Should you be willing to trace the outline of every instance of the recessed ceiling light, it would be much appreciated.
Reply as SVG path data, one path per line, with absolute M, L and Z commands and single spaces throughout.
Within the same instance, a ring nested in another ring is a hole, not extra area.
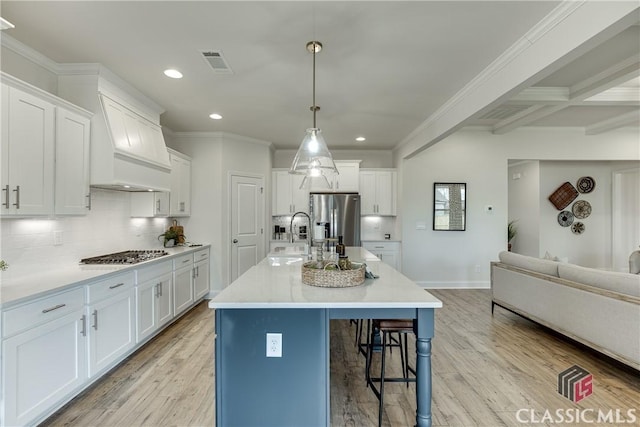
M 176 79 L 179 79 L 183 77 L 182 73 L 180 71 L 173 69 L 168 69 L 164 71 L 164 74 L 168 77 Z
M 222 117 L 220 114 L 216 113 L 213 113 L 209 115 L 210 118 L 215 120 L 219 120 L 223 118 Z
M 365 137 L 359 136 L 361 137 L 357 137 L 356 140 L 356 141 L 361 142 L 365 141 L 366 139 Z
M 151 189 L 146 190 L 149 192 L 153 192 L 155 190 Z

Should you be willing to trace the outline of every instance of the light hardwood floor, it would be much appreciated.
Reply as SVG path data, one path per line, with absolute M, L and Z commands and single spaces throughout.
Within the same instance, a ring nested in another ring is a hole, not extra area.
M 518 409 L 532 409 L 540 420 L 546 409 L 553 414 L 556 409 L 612 410 L 621 409 L 624 415 L 628 409 L 638 408 L 640 400 L 640 373 L 624 367 L 525 319 L 497 307 L 492 317 L 490 310 L 490 290 L 439 290 L 431 292 L 443 301 L 445 307 L 436 313 L 436 337 L 433 342 L 433 426 L 556 426 L 561 424 L 548 422 L 520 423 L 515 416 Z M 143 348 L 43 423 L 48 426 L 214 426 L 213 312 L 202 303 Z M 354 328 L 346 321 L 333 321 L 331 327 L 331 398 L 332 426 L 364 427 L 377 425 L 377 400 L 364 383 L 364 358 L 356 353 L 354 345 Z M 384 426 L 413 426 L 415 422 L 415 385 L 387 384 L 385 394 Z M 575 363 L 593 374 L 594 394 L 576 404 L 556 392 L 557 374 Z M 395 350 L 388 360 L 391 368 L 386 375 L 399 375 L 399 355 Z M 628 425 L 640 426 L 640 409 L 636 409 L 637 422 Z M 410 342 L 410 353 L 416 348 Z

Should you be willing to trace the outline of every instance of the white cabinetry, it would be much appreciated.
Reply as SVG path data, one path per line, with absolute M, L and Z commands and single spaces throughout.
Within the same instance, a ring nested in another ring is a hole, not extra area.
M 278 170 L 272 172 L 272 184 L 273 188 L 272 195 L 272 216 L 290 215 L 296 212 L 301 211 L 307 213 L 309 212 L 309 191 L 306 189 L 299 189 L 305 176 L 299 175 L 289 174 L 287 170 Z
M 3 312 L 2 370 L 4 379 L 2 393 L 4 397 L 4 417 L 2 425 L 30 425 L 46 414 L 50 408 L 58 404 L 81 388 L 87 378 L 86 340 L 87 326 L 84 311 L 84 288 L 79 288 L 30 302 Z
M 363 241 L 361 246 L 380 259 L 383 262 L 389 265 L 395 269 L 401 272 L 401 246 L 400 242 L 382 241 Z
M 335 161 L 336 167 L 339 173 L 340 174 L 334 176 L 329 180 L 333 188 L 327 188 L 325 179 L 313 178 L 311 184 L 311 192 L 359 192 L 359 167 L 360 161 Z
M 396 190 L 397 172 L 394 170 L 360 170 L 361 215 L 371 215 L 392 216 L 396 216 Z
M 135 344 L 135 306 L 134 281 L 135 273 L 131 271 L 89 285 L 87 295 L 89 321 L 90 325 L 89 332 L 89 376 L 92 377 L 111 367 L 133 348 Z
M 137 271 L 136 302 L 136 343 L 140 343 L 152 335 L 173 318 L 172 291 L 173 276 L 172 275 L 172 261 L 166 261 L 162 263 L 142 268 Z
M 54 142 L 55 136 L 54 125 L 55 109 L 54 105 L 44 100 L 15 88 L 2 84 L 1 97 L 1 175 L 0 183 L 2 189 L 0 211 L 2 216 L 19 215 L 46 215 L 53 213 L 54 193 Z
M 89 191 L 90 171 L 90 121 L 88 117 L 84 117 L 59 107 L 56 109 L 55 182 L 55 214 L 85 214 L 90 207 L 90 195 Z
M 131 217 L 165 217 L 169 216 L 170 208 L 170 193 L 166 192 L 130 192 L 131 204 Z
M 194 262 L 194 272 L 193 276 L 194 282 L 194 298 L 196 301 L 208 294 L 210 288 L 209 281 L 209 248 L 197 251 L 193 254 Z
M 179 217 L 190 216 L 191 212 L 191 159 L 184 155 L 173 150 L 169 150 L 171 165 L 171 181 L 170 204 L 170 216 L 175 217 Z
M 194 301 L 194 296 L 192 283 L 193 277 L 193 254 L 188 254 L 174 259 L 173 274 L 174 281 L 173 294 L 173 301 L 174 315 L 177 316 L 190 307 Z

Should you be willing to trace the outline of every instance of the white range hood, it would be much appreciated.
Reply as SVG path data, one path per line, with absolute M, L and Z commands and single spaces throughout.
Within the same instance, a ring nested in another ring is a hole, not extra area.
M 169 191 L 171 164 L 160 126 L 152 122 L 102 93 L 99 93 L 99 110 L 92 119 L 91 156 L 91 186 L 95 187 L 126 191 Z
M 68 64 L 67 70 L 58 77 L 58 95 L 94 113 L 91 122 L 91 187 L 125 191 L 170 191 L 170 178 L 171 164 L 159 122 L 160 115 L 164 110 L 139 91 L 99 64 Z

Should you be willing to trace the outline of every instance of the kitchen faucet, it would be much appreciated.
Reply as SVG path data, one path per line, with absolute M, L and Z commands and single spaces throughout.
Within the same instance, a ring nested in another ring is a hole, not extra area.
M 290 229 L 291 243 L 294 242 L 293 223 L 296 216 L 300 214 L 305 216 L 309 222 L 309 226 L 307 230 L 307 255 L 309 259 L 311 259 L 312 251 L 312 247 L 311 232 L 312 226 L 310 216 L 304 212 L 300 211 L 293 214 L 291 220 L 290 225 Z

